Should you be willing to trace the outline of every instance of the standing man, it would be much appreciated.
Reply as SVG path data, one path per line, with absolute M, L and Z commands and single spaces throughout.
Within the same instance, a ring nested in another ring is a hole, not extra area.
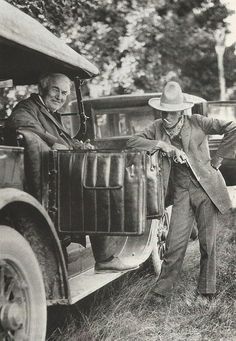
M 162 266 L 161 274 L 152 292 L 155 296 L 162 298 L 171 293 L 181 269 L 191 232 L 193 218 L 195 217 L 198 228 L 201 258 L 200 263 L 200 271 L 198 283 L 198 293 L 208 298 L 212 297 L 216 291 L 216 226 L 218 212 L 225 213 L 231 206 L 225 182 L 219 170 L 218 170 L 224 157 L 234 157 L 236 146 L 236 123 L 205 117 L 200 115 L 184 116 L 185 110 L 191 108 L 194 104 L 186 102 L 179 84 L 175 82 L 168 82 L 163 91 L 161 98 L 153 98 L 149 100 L 149 105 L 161 113 L 161 119 L 157 119 L 148 127 L 141 132 L 133 136 L 128 142 L 127 147 L 145 150 L 152 154 L 158 150 L 162 150 L 172 161 L 171 178 L 173 186 L 172 196 L 173 206 L 167 242 L 167 247 Z M 210 157 L 207 135 L 219 134 L 224 135 L 213 161 Z M 170 166 L 163 175 L 169 177 L 170 171 Z
M 44 75 L 39 81 L 38 94 L 33 94 L 28 98 L 22 101 L 17 104 L 8 120 L 7 126 L 16 129 L 22 129 L 33 132 L 39 136 L 50 148 L 58 150 L 89 149 L 94 147 L 88 142 L 82 142 L 72 138 L 65 129 L 62 123 L 60 113 L 58 112 L 65 103 L 67 98 L 70 93 L 71 83 L 70 79 L 66 75 L 59 73 L 50 73 L 52 74 Z M 112 237 L 94 236 L 90 238 L 93 252 L 96 261 L 95 266 L 95 272 L 116 272 L 135 269 L 137 266 L 123 263 L 119 257 L 113 257 L 112 243 L 113 241 Z

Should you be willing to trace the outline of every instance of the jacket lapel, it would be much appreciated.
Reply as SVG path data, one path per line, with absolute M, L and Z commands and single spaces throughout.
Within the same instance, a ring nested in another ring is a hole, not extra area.
M 183 146 L 184 151 L 187 152 L 188 152 L 190 139 L 191 133 L 191 127 L 189 123 L 189 121 L 186 116 L 185 119 L 183 127 L 181 130 L 181 135 Z

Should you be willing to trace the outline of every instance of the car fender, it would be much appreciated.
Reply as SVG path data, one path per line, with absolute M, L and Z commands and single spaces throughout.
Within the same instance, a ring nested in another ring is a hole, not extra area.
M 54 246 L 54 250 L 56 250 L 56 257 L 58 264 L 60 280 L 63 289 L 62 300 L 57 300 L 57 302 L 64 303 L 66 304 L 68 302 L 69 294 L 68 278 L 65 260 L 62 249 L 61 244 L 59 239 L 55 228 L 47 212 L 41 204 L 33 197 L 29 194 L 21 190 L 13 188 L 2 188 L 0 191 L 0 211 L 7 207 L 11 204 L 17 203 L 21 204 L 23 203 L 37 211 L 37 213 L 43 218 L 46 223 L 45 225 L 53 241 Z M 56 302 L 49 302 L 49 304 L 53 304 Z M 65 300 L 65 302 L 62 301 Z

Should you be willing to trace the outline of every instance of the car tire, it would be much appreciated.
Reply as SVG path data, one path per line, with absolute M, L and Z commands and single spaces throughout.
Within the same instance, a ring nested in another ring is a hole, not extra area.
M 169 228 L 169 215 L 167 211 L 165 211 L 165 212 L 161 218 L 158 223 L 158 228 L 157 226 L 156 232 L 153 237 L 153 249 L 151 255 L 152 262 L 153 268 L 154 273 L 157 278 L 159 277 L 161 270 L 162 263 L 164 256 L 166 248 L 166 239 L 168 234 Z
M 0 340 L 31 340 L 44 341 L 46 336 L 47 314 L 45 289 L 44 287 L 43 278 L 38 261 L 30 245 L 23 236 L 11 227 L 1 225 L 0 228 L 0 314 Z

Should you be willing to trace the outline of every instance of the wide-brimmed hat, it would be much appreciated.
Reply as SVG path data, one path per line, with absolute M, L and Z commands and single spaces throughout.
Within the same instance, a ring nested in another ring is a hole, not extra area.
M 149 106 L 161 111 L 180 111 L 188 109 L 192 107 L 193 107 L 194 103 L 186 101 L 184 95 L 180 86 L 177 82 L 171 81 L 166 84 L 160 98 L 151 98 L 148 102 Z

